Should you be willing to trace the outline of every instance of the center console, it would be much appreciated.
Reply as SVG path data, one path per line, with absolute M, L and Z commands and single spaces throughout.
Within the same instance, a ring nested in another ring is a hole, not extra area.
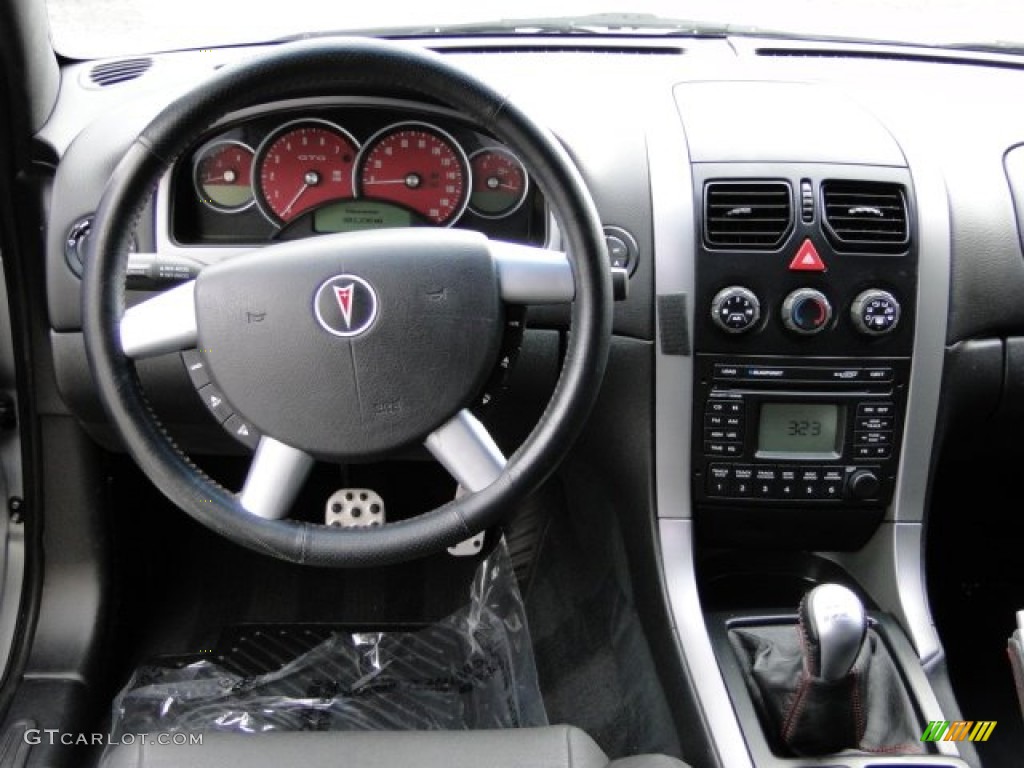
M 977 764 L 971 745 L 921 741 L 929 721 L 961 719 L 943 672 L 941 648 L 931 623 L 923 577 L 922 531 L 948 308 L 949 226 L 943 183 L 926 156 L 908 156 L 879 121 L 842 96 L 813 85 L 772 82 L 691 83 L 677 86 L 674 100 L 681 129 L 654 128 L 650 137 L 660 338 L 657 356 L 657 485 L 660 542 L 669 601 L 685 665 L 690 669 L 719 764 L 740 768 L 886 768 Z M 817 672 L 822 646 L 808 642 L 807 597 L 825 584 L 855 595 L 864 627 L 852 661 L 841 674 Z M 671 311 L 685 305 L 691 346 L 681 345 Z M 793 119 L 792 104 L 814 104 L 813 120 Z M 900 718 L 890 717 L 883 702 L 901 700 Z M 875 718 L 859 716 L 877 705 Z

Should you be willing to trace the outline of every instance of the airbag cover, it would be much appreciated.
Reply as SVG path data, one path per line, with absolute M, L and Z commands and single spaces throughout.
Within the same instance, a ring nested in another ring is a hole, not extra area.
M 337 234 L 276 245 L 211 266 L 201 272 L 195 288 L 200 349 L 212 378 L 234 409 L 266 435 L 322 458 L 342 460 L 378 455 L 426 436 L 467 404 L 484 383 L 496 359 L 502 326 L 498 278 L 485 238 L 477 233 L 448 230 L 413 229 Z

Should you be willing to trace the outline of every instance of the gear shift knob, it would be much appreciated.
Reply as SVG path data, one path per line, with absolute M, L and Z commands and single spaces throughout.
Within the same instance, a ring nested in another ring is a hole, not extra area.
M 806 634 L 809 672 L 813 676 L 828 681 L 840 680 L 848 675 L 859 653 L 865 638 L 867 622 L 864 608 L 858 597 L 848 588 L 835 584 L 821 584 L 806 594 L 799 607 L 799 618 Z

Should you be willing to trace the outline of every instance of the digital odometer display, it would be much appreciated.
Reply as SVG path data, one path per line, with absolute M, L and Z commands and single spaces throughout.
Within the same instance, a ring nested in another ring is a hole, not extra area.
M 767 458 L 837 458 L 843 408 L 835 404 L 805 403 L 763 403 L 761 407 L 757 445 L 757 456 Z
M 372 201 L 350 200 L 321 207 L 313 213 L 313 230 L 319 233 L 332 233 L 356 231 L 372 229 L 409 227 L 413 225 L 413 215 L 410 211 L 393 205 Z

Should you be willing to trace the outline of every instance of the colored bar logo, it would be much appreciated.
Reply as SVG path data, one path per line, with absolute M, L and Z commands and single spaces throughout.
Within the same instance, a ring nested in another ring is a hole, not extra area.
M 988 740 L 998 721 L 930 721 L 921 738 L 921 742 L 954 741 L 962 741 L 983 742 Z

